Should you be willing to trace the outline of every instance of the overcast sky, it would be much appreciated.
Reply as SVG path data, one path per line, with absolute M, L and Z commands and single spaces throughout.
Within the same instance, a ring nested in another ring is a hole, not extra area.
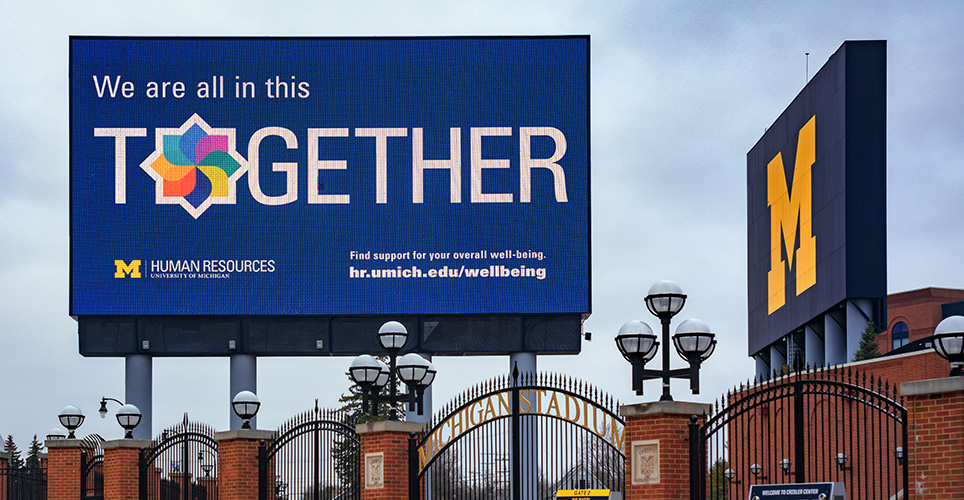
M 593 313 L 585 328 L 594 334 L 579 356 L 540 357 L 539 369 L 563 372 L 588 380 L 626 402 L 651 401 L 658 396 L 658 381 L 646 383 L 647 397 L 638 398 L 630 392 L 630 366 L 619 355 L 611 338 L 624 321 L 640 318 L 656 326 L 642 300 L 652 282 L 674 279 L 690 297 L 679 319 L 697 316 L 718 332 L 719 347 L 702 371 L 702 395 L 689 396 L 686 382 L 673 382 L 676 400 L 710 401 L 753 372 L 753 361 L 746 356 L 746 153 L 807 81 L 806 52 L 811 76 L 846 39 L 888 39 L 888 289 L 894 292 L 930 286 L 964 288 L 962 213 L 964 194 L 964 38 L 959 34 L 964 5 L 954 2 L 538 2 L 374 1 L 360 2 L 294 1 L 180 2 L 168 0 L 141 7 L 139 2 L 0 2 L 0 330 L 0 434 L 13 434 L 21 448 L 57 424 L 56 415 L 65 404 L 76 404 L 90 417 L 81 429 L 113 440 L 122 434 L 115 421 L 95 418 L 101 395 L 124 399 L 123 359 L 80 357 L 76 322 L 68 316 L 68 35 L 234 35 L 257 36 L 591 34 Z M 228 362 L 227 358 L 154 360 L 154 433 L 178 421 L 184 412 L 221 430 L 228 427 Z M 263 358 L 259 360 L 260 428 L 272 429 L 319 398 L 321 406 L 333 405 L 349 385 L 344 375 L 351 358 Z M 506 371 L 507 357 L 436 358 L 435 407 L 475 382 Z

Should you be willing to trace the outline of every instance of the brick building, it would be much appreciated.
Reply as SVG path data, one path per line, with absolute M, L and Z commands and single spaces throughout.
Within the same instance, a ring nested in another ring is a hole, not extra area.
M 920 289 L 891 294 L 887 296 L 887 313 L 888 323 L 885 330 L 877 336 L 880 352 L 887 353 L 892 351 L 903 352 L 930 347 L 923 345 L 913 346 L 914 343 L 930 337 L 941 320 L 950 315 L 964 313 L 964 290 L 928 287 Z

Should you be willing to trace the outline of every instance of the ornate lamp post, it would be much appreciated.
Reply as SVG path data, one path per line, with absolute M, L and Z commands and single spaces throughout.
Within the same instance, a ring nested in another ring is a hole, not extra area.
M 369 354 L 360 355 L 354 359 L 348 371 L 349 377 L 362 388 L 363 410 L 377 417 L 379 404 L 385 402 L 390 403 L 389 420 L 398 420 L 396 405 L 401 402 L 407 402 L 409 411 L 417 411 L 418 415 L 422 415 L 424 390 L 434 381 L 436 372 L 432 364 L 417 354 L 409 353 L 396 360 L 399 351 L 406 343 L 408 336 L 407 329 L 400 322 L 390 321 L 382 325 L 378 332 L 379 343 L 389 356 L 388 366 Z M 397 394 L 397 382 L 398 378 L 408 387 L 408 394 L 401 395 Z M 380 391 L 385 385 L 389 385 L 389 394 L 383 396 Z
M 660 343 L 650 327 L 642 321 L 634 320 L 624 324 L 615 339 L 620 352 L 633 366 L 633 390 L 639 395 L 643 395 L 643 380 L 661 379 L 663 391 L 659 401 L 673 401 L 670 391 L 670 378 L 689 379 L 692 393 L 699 394 L 699 367 L 714 352 L 716 344 L 715 335 L 704 322 L 694 319 L 685 320 L 678 326 L 672 341 L 678 355 L 689 363 L 689 368 L 670 370 L 670 356 L 669 352 L 671 319 L 682 309 L 687 297 L 676 284 L 670 281 L 659 281 L 651 287 L 645 299 L 648 310 L 660 320 L 662 331 L 662 368 L 658 370 L 645 369 L 645 364 L 654 358 L 659 348 Z

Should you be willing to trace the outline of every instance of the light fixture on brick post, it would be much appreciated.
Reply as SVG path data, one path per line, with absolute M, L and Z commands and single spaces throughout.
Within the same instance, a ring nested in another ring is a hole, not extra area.
M 142 415 L 139 409 L 135 405 L 129 404 L 125 404 L 117 411 L 116 418 L 121 427 L 125 429 L 125 439 L 133 439 L 133 430 L 138 426 L 142 419 Z
M 46 440 L 61 440 L 66 439 L 67 435 L 61 428 L 53 427 L 46 435 Z
M 85 418 L 80 409 L 73 405 L 65 406 L 58 416 L 59 421 L 68 431 L 67 439 L 76 439 L 75 430 L 81 426 Z
M 903 465 L 905 456 L 904 448 L 899 446 L 895 448 L 894 454 L 900 465 Z
M 422 415 L 424 390 L 434 381 L 436 371 L 431 363 L 415 353 L 409 353 L 396 360 L 399 352 L 407 342 L 408 332 L 404 325 L 395 321 L 388 321 L 381 326 L 377 335 L 381 346 L 388 353 L 389 361 L 388 365 L 371 355 L 363 354 L 354 359 L 348 371 L 348 376 L 361 387 L 363 412 L 369 412 L 374 416 L 378 415 L 379 404 L 385 402 L 389 403 L 389 420 L 398 420 L 396 404 L 407 403 L 409 411 L 415 411 L 418 415 Z M 408 389 L 408 394 L 397 395 L 397 380 L 404 382 Z M 382 396 L 381 391 L 387 384 L 390 393 Z
M 933 345 L 936 352 L 942 357 L 950 361 L 952 369 L 948 376 L 964 376 L 964 316 L 954 315 L 943 319 L 937 326 L 933 338 Z
M 234 412 L 242 421 L 242 429 L 251 429 L 250 422 L 258 412 L 261 404 L 257 396 L 250 391 L 241 391 L 235 395 L 232 401 L 232 407 Z
M 658 370 L 645 369 L 645 364 L 654 358 L 659 348 L 660 343 L 650 327 L 642 321 L 634 320 L 623 324 L 615 339 L 622 356 L 633 365 L 633 379 L 632 386 L 637 395 L 643 395 L 643 380 L 662 379 L 662 395 L 659 401 L 673 401 L 670 391 L 670 378 L 689 380 L 692 393 L 699 394 L 699 370 L 701 365 L 715 350 L 716 343 L 715 336 L 704 322 L 696 319 L 685 320 L 678 326 L 672 341 L 678 355 L 689 363 L 689 368 L 671 370 L 669 352 L 671 320 L 684 306 L 687 297 L 674 282 L 665 280 L 654 283 L 645 299 L 648 310 L 661 321 L 662 333 L 662 368 Z

